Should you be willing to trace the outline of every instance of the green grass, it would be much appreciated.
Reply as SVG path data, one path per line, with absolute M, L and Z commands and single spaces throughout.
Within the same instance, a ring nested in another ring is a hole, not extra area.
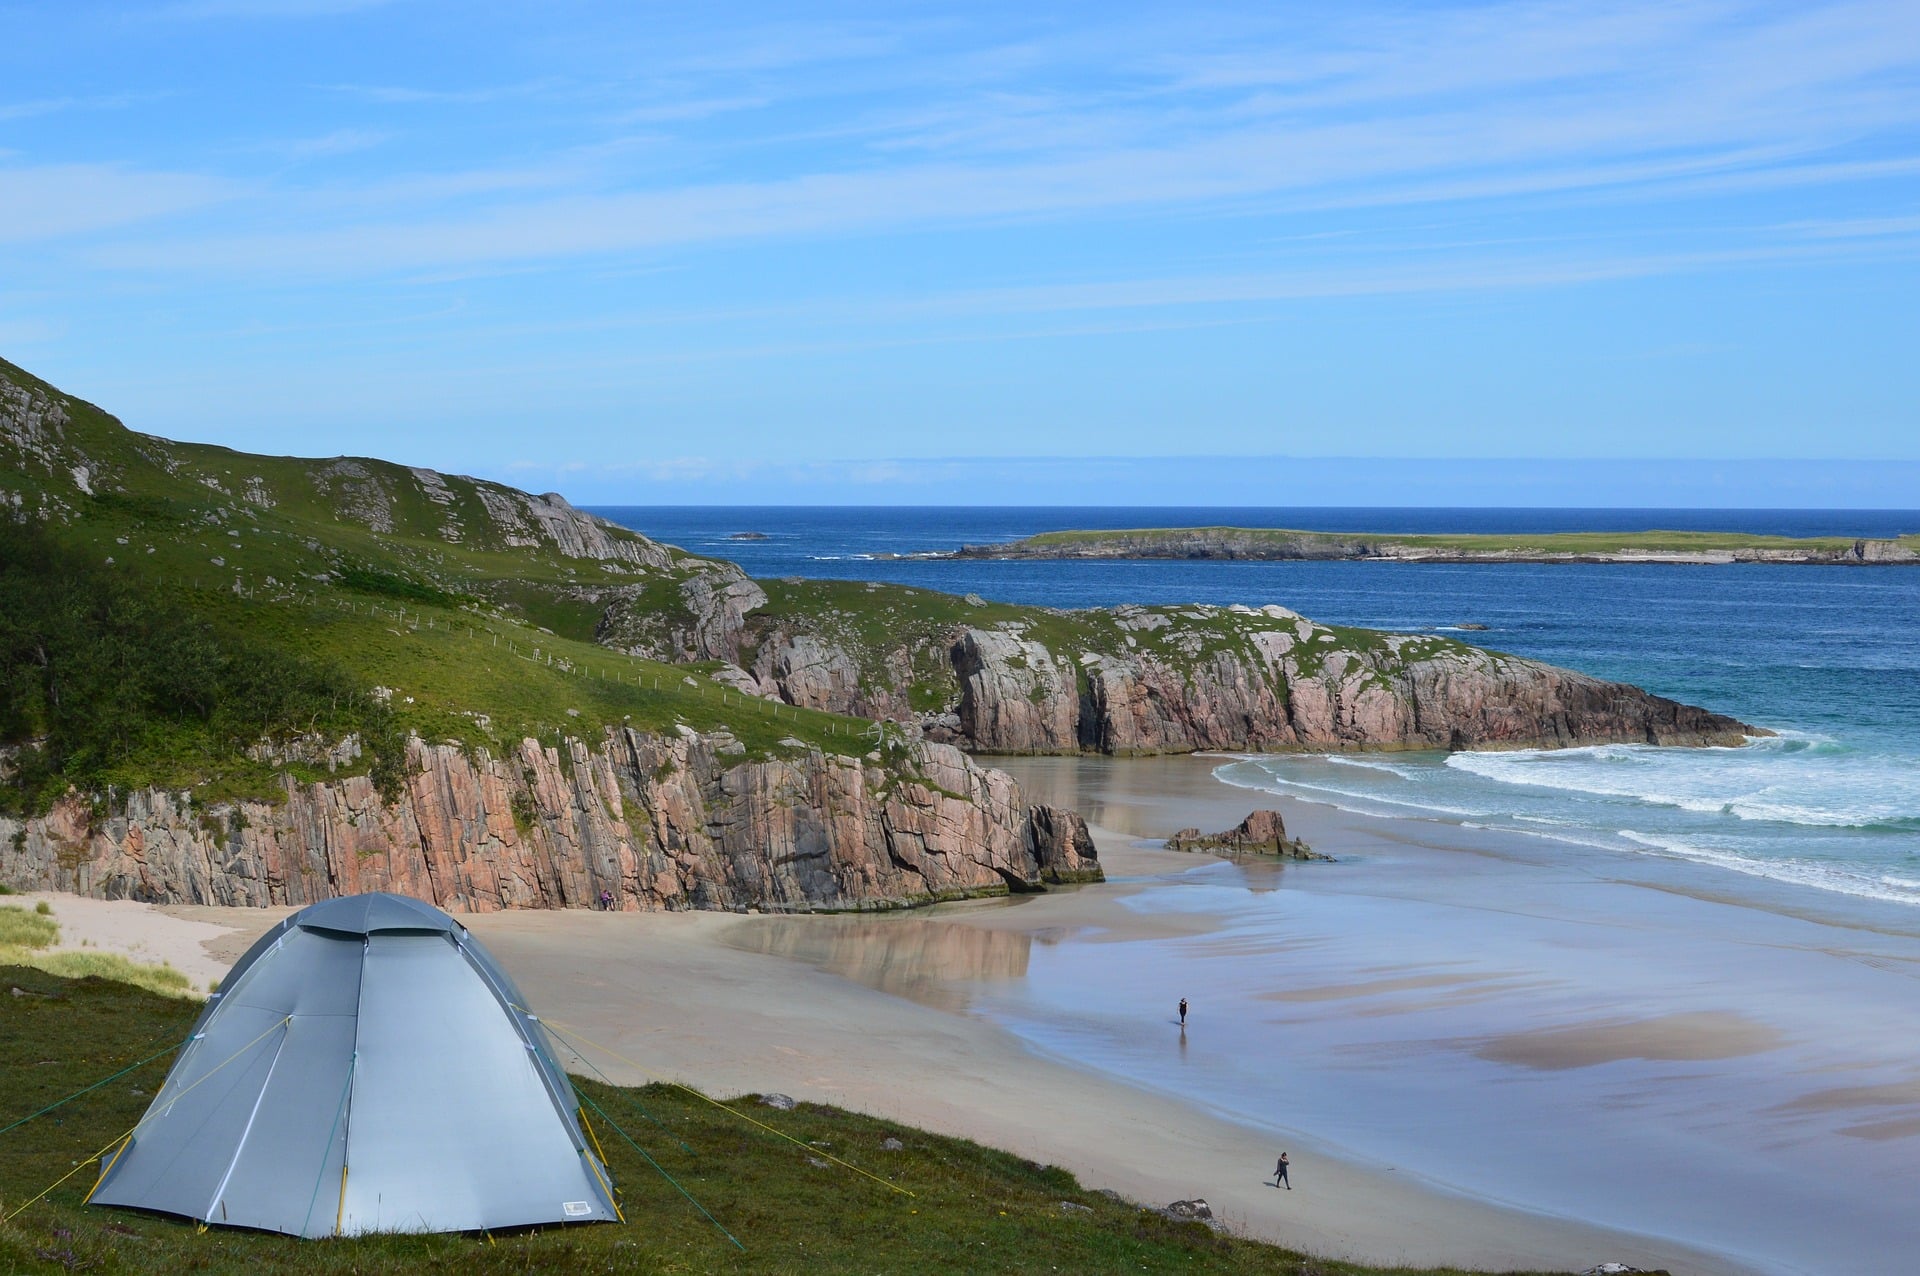
M 118 954 L 70 949 L 56 952 L 37 951 L 0 944 L 0 966 L 28 967 L 59 978 L 110 980 L 165 997 L 196 998 L 197 994 L 188 976 L 168 964 L 140 963 Z
M 50 947 L 58 941 L 59 926 L 48 913 L 13 905 L 0 906 L 0 946 L 28 949 L 42 949 Z
M 154 965 L 135 962 L 117 954 L 75 950 L 48 952 L 58 940 L 59 928 L 44 900 L 31 912 L 20 906 L 0 906 L 0 966 L 30 967 L 55 976 L 73 979 L 89 977 L 114 980 L 165 996 L 190 996 L 193 992 L 189 978 L 168 964 Z
M 779 1113 L 740 1099 L 728 1105 L 915 1194 L 909 1197 L 836 1166 L 810 1166 L 814 1148 L 797 1147 L 692 1094 L 662 1086 L 620 1091 L 588 1080 L 576 1082 L 746 1246 L 739 1253 L 619 1137 L 597 1120 L 629 1223 L 534 1229 L 494 1236 L 387 1236 L 313 1242 L 225 1229 L 198 1232 L 190 1221 L 83 1205 L 102 1153 L 139 1120 L 169 1061 L 164 1057 L 0 1138 L 0 1214 L 26 1208 L 0 1229 L 0 1272 L 176 1272 L 332 1276 L 425 1272 L 502 1273 L 663 1272 L 674 1273 L 1167 1272 L 1282 1273 L 1291 1276 L 1360 1276 L 1380 1269 L 1308 1257 L 1159 1217 L 1085 1188 L 1063 1170 L 874 1118 L 814 1104 Z M 27 995 L 0 997 L 0 1127 L 185 1037 L 197 1008 L 102 979 L 67 981 L 17 967 L 0 972 L 0 982 Z M 36 1193 L 71 1173 L 42 1203 L 26 1204 Z M 881 1150 L 890 1136 L 906 1144 L 902 1152 Z M 1063 1212 L 1062 1200 L 1087 1207 Z

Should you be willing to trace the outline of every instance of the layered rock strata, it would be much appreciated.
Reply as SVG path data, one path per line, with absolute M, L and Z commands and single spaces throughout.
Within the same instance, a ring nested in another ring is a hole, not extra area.
M 812 708 L 915 724 L 929 737 L 985 753 L 1161 754 L 1208 750 L 1311 751 L 1563 747 L 1602 743 L 1734 745 L 1767 731 L 1633 687 L 1427 634 L 1388 634 L 1321 626 L 1283 607 L 1139 607 L 1064 613 L 1029 609 L 999 620 L 936 619 L 890 626 L 878 645 L 840 613 L 765 610 L 765 594 L 729 566 L 715 581 L 686 593 L 688 608 L 673 626 L 617 601 L 600 624 L 600 641 L 641 656 L 728 662 L 717 676 L 744 691 Z
M 753 763 L 728 759 L 739 747 L 725 736 L 656 736 L 618 729 L 595 743 L 571 739 L 562 750 L 527 740 L 505 758 L 411 740 L 406 789 L 397 802 L 385 803 L 365 776 L 286 786 L 283 800 L 202 808 L 179 792 L 140 790 L 104 816 L 78 797 L 33 820 L 0 819 L 0 880 L 17 889 L 54 889 L 111 898 L 232 905 L 302 904 L 358 891 L 395 890 L 455 911 L 595 906 L 604 889 L 625 909 L 873 910 L 1100 878 L 1097 856 L 1081 818 L 1068 810 L 1027 806 L 1010 776 L 979 767 L 954 747 L 924 743 L 895 745 L 886 761 L 807 752 Z

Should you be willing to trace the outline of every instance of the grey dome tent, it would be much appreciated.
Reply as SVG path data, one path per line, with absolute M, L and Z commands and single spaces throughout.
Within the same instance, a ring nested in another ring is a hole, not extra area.
M 505 973 L 467 930 L 438 908 L 395 894 L 368 894 L 323 901 L 288 917 L 249 949 L 212 999 L 139 1126 L 109 1161 L 88 1202 L 142 1208 L 223 1224 L 311 1237 L 390 1231 L 441 1232 L 619 1218 L 606 1168 L 583 1135 L 571 1082 L 554 1060 L 547 1035 Z

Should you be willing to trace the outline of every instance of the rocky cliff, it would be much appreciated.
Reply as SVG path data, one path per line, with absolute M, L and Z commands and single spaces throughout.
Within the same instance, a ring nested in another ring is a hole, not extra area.
M 863 586 L 849 599 L 822 598 L 796 586 L 728 580 L 688 593 L 689 614 L 711 597 L 728 603 L 678 622 L 674 631 L 700 634 L 697 652 L 661 643 L 656 616 L 615 602 L 601 622 L 599 641 L 642 656 L 729 661 L 718 676 L 742 690 L 808 707 L 917 724 L 928 736 L 987 753 L 1153 754 L 1207 750 L 1311 750 L 1554 747 L 1610 742 L 1681 745 L 1734 744 L 1763 730 L 1626 685 L 1424 634 L 1388 634 L 1318 625 L 1283 607 L 1129 607 L 1079 612 L 1007 607 L 912 590 Z
M 1073 812 L 1026 805 L 1010 776 L 978 767 L 955 747 L 896 743 L 862 760 L 797 749 L 785 758 L 739 762 L 739 747 L 723 735 L 652 735 L 617 729 L 593 744 L 570 739 L 561 750 L 529 740 L 507 758 L 410 741 L 406 789 L 397 802 L 385 803 L 365 776 L 286 786 L 284 800 L 203 807 L 181 792 L 138 790 L 104 813 L 76 796 L 35 819 L 0 818 L 0 880 L 18 889 L 56 889 L 112 898 L 236 905 L 302 904 L 357 891 L 396 890 L 456 911 L 594 906 L 605 889 L 626 909 L 869 910 L 1040 888 L 1048 882 L 1099 880 L 1098 859 L 1083 822 Z

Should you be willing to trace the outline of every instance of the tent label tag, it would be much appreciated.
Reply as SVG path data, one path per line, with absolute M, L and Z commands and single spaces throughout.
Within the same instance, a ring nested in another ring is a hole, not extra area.
M 565 1214 L 570 1217 L 587 1215 L 591 1213 L 591 1206 L 589 1202 L 583 1201 L 568 1201 L 563 1203 L 563 1209 Z

